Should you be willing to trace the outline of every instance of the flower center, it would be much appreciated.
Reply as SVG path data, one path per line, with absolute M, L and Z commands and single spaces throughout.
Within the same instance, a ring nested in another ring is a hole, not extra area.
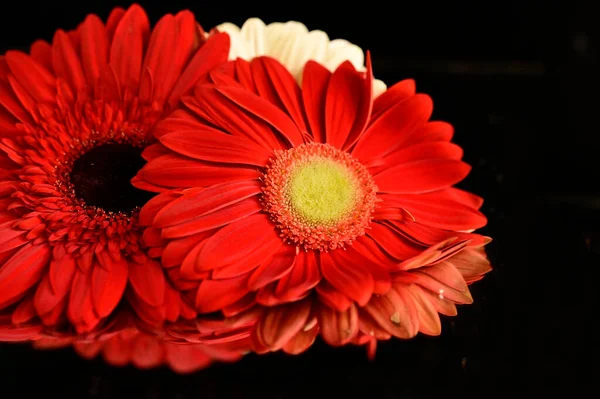
M 263 178 L 263 207 L 280 230 L 283 236 L 288 242 L 303 247 L 307 250 L 326 250 L 338 248 L 350 244 L 358 237 L 363 235 L 371 220 L 375 205 L 377 188 L 367 169 L 349 154 L 326 144 L 310 143 L 285 151 L 280 151 L 270 160 Z
M 128 144 L 116 143 L 107 143 L 92 148 L 77 158 L 73 163 L 68 177 L 76 197 L 84 202 L 86 206 L 100 208 L 106 212 L 129 212 L 145 204 L 155 194 L 140 190 L 131 185 L 130 181 L 146 162 L 141 156 L 142 148 Z
M 342 165 L 326 158 L 321 159 L 317 158 L 303 165 L 299 165 L 293 172 L 289 179 L 288 190 L 291 206 L 303 219 L 314 224 L 334 224 L 349 213 L 357 200 L 357 193 L 358 189 L 356 180 L 350 171 Z

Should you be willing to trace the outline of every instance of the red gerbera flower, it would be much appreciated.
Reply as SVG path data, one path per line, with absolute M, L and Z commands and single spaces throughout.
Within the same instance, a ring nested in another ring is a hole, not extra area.
M 148 131 L 206 71 L 227 59 L 229 40 L 226 34 L 216 34 L 209 39 L 189 11 L 164 16 L 152 31 L 143 9 L 134 4 L 126 11 L 117 7 L 105 23 L 92 14 L 73 32 L 57 31 L 51 44 L 41 41 L 34 43 L 29 54 L 11 50 L 0 59 L 0 312 L 0 340 L 26 339 L 36 335 L 45 326 L 51 330 L 64 325 L 73 326 L 77 333 L 89 332 L 110 316 L 126 291 L 129 303 L 146 323 L 156 324 L 182 316 L 193 318 L 195 313 L 166 280 L 161 266 L 149 257 L 140 242 L 141 229 L 138 223 L 138 208 L 150 196 L 130 186 L 129 180 L 143 163 L 140 152 L 152 138 Z
M 418 332 L 439 334 L 438 313 L 454 314 L 454 304 L 472 302 L 466 283 L 490 270 L 482 248 L 488 238 L 465 232 L 484 226 L 487 220 L 478 210 L 483 200 L 451 186 L 465 178 L 471 168 L 461 160 L 463 150 L 450 142 L 454 129 L 445 122 L 429 122 L 433 104 L 428 96 L 416 93 L 413 80 L 400 82 L 372 101 L 372 71 L 368 62 L 366 73 L 357 72 L 348 61 L 332 73 L 313 61 L 306 64 L 300 89 L 289 72 L 274 59 L 262 56 L 249 63 L 239 59 L 211 72 L 205 82 L 196 86 L 193 96 L 183 98 L 184 107 L 156 125 L 155 134 L 159 141 L 144 152 L 148 161 L 133 181 L 139 187 L 161 192 L 141 210 L 140 222 L 150 226 L 144 237 L 184 295 L 194 300 L 199 313 L 221 312 L 232 317 L 258 305 L 264 307 L 253 330 L 259 351 L 283 348 L 294 354 L 308 347 L 319 330 L 329 344 L 362 343 L 368 338 L 411 337 Z
M 72 338 L 54 339 L 47 338 L 34 341 L 34 346 L 38 349 L 53 349 L 73 346 L 76 352 L 86 359 L 92 359 L 101 355 L 108 364 L 119 367 L 129 365 L 142 369 L 146 369 L 158 367 L 165 365 L 178 373 L 191 373 L 207 367 L 216 361 L 231 362 L 239 360 L 248 350 L 248 342 L 236 341 L 231 343 L 206 345 L 202 344 L 178 344 L 166 341 L 157 336 L 141 332 L 131 327 L 105 338 L 88 341 L 79 341 Z

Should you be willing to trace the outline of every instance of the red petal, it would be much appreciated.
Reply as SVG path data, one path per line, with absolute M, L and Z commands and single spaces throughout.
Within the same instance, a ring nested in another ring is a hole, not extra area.
M 433 104 L 429 96 L 421 94 L 412 97 L 407 101 L 398 103 L 383 113 L 377 119 L 373 120 L 362 136 L 353 150 L 351 154 L 365 163 L 374 158 L 378 158 L 395 150 L 402 147 L 407 139 L 422 125 L 428 120 L 432 112 Z
M 388 255 L 398 260 L 404 260 L 421 253 L 422 249 L 417 246 L 412 242 L 388 227 L 379 223 L 372 223 L 368 236 L 372 238 Z
M 91 330 L 98 324 L 99 320 L 94 311 L 91 292 L 91 283 L 93 267 L 90 267 L 86 272 L 76 271 L 70 293 L 67 315 L 72 324 L 75 325 L 77 332 L 86 332 Z
M 121 87 L 138 87 L 141 71 L 142 60 L 150 32 L 149 22 L 147 16 L 142 8 L 138 5 L 134 4 L 125 13 L 116 28 L 110 51 L 110 64 L 116 75 Z
M 334 251 L 330 253 L 322 252 L 320 257 L 323 276 L 328 282 L 338 290 L 362 306 L 366 304 L 373 293 L 374 282 L 372 276 L 367 269 L 362 266 L 360 262 L 343 256 L 339 251 Z
M 295 79 L 287 69 L 283 65 L 273 58 L 265 56 L 253 58 L 250 65 L 256 87 L 260 97 L 267 99 L 270 102 L 277 105 L 289 115 L 301 132 L 306 131 L 305 116 L 304 108 L 301 99 L 301 91 Z M 302 139 L 298 143 L 302 144 Z M 295 146 L 300 144 L 294 144 Z
M 153 87 L 143 87 L 144 81 L 140 82 L 140 94 L 142 98 L 152 99 L 162 105 L 181 73 L 182 69 L 192 53 L 195 39 L 195 20 L 193 14 L 187 10 L 179 13 L 177 19 L 169 14 L 162 17 L 156 25 L 151 35 L 145 59 L 142 67 L 143 71 L 148 71 L 154 82 L 160 82 Z M 170 62 L 163 62 L 166 58 Z
M 462 242 L 468 242 L 471 246 L 487 244 L 490 240 L 489 238 L 478 234 L 466 233 L 452 231 L 431 227 L 417 223 L 404 223 L 393 221 L 387 221 L 387 224 L 395 229 L 394 230 L 415 242 L 426 245 L 434 245 L 452 238 Z
M 373 279 L 373 293 L 378 294 L 385 294 L 391 287 L 391 280 L 390 273 L 383 264 L 377 261 L 374 261 L 365 256 L 365 251 L 368 251 L 366 246 L 361 247 L 355 241 L 352 246 L 347 249 L 347 253 L 343 254 L 345 259 L 349 259 L 349 265 L 358 262 L 366 268 Z
M 463 155 L 463 150 L 456 144 L 445 142 L 424 142 L 403 148 L 388 155 L 381 159 L 377 166 L 369 168 L 370 174 L 376 175 L 382 171 L 398 165 L 418 161 L 437 159 L 460 160 Z
M 302 85 L 302 90 L 303 100 L 307 118 L 314 142 L 324 143 L 326 139 L 325 117 L 327 90 L 330 80 L 332 74 L 324 67 L 315 61 L 309 60 L 304 67 Z
M 345 295 L 336 289 L 326 280 L 322 280 L 316 287 L 316 291 L 318 295 L 320 301 L 331 308 L 341 312 L 345 311 L 352 305 L 352 301 Z
M 235 222 L 223 228 L 207 240 L 195 263 L 202 270 L 214 269 L 241 264 L 248 264 L 257 265 L 278 251 L 283 243 L 268 215 L 260 213 Z
M 307 331 L 304 328 L 300 331 L 285 344 L 282 349 L 285 353 L 294 355 L 299 354 L 307 350 L 314 342 L 318 334 L 320 326 L 316 325 Z
M 34 305 L 33 297 L 29 296 L 20 302 L 16 308 L 11 315 L 11 319 L 12 323 L 17 325 L 26 323 L 36 317 L 37 315 Z
M 125 14 L 126 10 L 120 7 L 115 7 L 111 11 L 107 20 L 106 26 L 106 30 L 109 41 L 113 40 L 115 32 L 119 23 Z
M 234 67 L 235 77 L 240 84 L 247 89 L 256 94 L 259 94 L 254 83 L 250 66 L 249 62 L 238 57 L 234 62 Z
M 405 101 L 406 100 L 415 95 L 416 89 L 415 81 L 412 79 L 406 79 L 397 83 L 388 89 L 374 100 L 371 122 L 377 120 L 381 114 L 387 111 L 395 105 Z
M 65 254 L 61 258 L 50 261 L 50 269 L 48 274 L 42 279 L 37 288 L 34 300 L 34 304 L 39 315 L 43 315 L 50 312 L 64 299 L 71 288 L 74 275 L 76 271 L 76 262 L 72 256 Z
M 253 333 L 259 341 L 262 344 L 271 351 L 275 351 L 280 349 L 298 333 L 301 331 L 306 324 L 311 310 L 311 305 L 309 301 L 301 301 L 299 302 L 283 305 L 268 309 L 262 316 L 256 325 Z
M 389 333 L 399 338 L 410 338 L 416 335 L 419 323 L 417 309 L 414 304 L 412 297 L 407 294 L 406 287 L 403 286 L 399 288 L 390 290 L 385 296 L 373 297 L 367 306 L 364 308 L 379 326 Z
M 243 275 L 235 278 L 222 280 L 205 280 L 201 282 L 197 292 L 196 301 L 196 309 L 201 313 L 210 313 L 221 309 L 234 303 L 243 297 L 248 293 L 247 284 L 247 276 Z
M 454 134 L 454 129 L 452 125 L 446 122 L 440 121 L 432 121 L 425 124 L 412 135 L 408 139 L 404 144 L 406 147 L 425 142 L 449 142 Z
M 314 252 L 305 252 L 301 251 L 297 255 L 291 271 L 280 279 L 275 290 L 275 295 L 285 301 L 291 301 L 299 298 L 305 295 L 305 293 L 315 287 L 320 282 L 322 277 Z
M 446 262 L 442 262 L 435 265 L 416 269 L 410 272 L 415 278 L 415 283 L 426 289 L 451 301 L 461 304 L 469 304 L 473 302 L 473 299 L 466 284 L 459 271 L 452 265 Z
M 52 59 L 52 49 L 51 45 L 47 42 L 43 40 L 36 40 L 32 45 L 30 49 L 30 54 L 33 60 L 41 66 L 51 73 L 53 72 Z
M 177 193 L 171 192 L 165 192 L 156 196 L 150 200 L 144 205 L 139 214 L 139 220 L 140 225 L 145 226 L 150 226 L 152 225 L 157 214 L 166 206 L 174 200 L 180 197 L 182 195 Z
M 33 123 L 31 117 L 20 102 L 15 96 L 12 89 L 9 84 L 0 81 L 0 103 L 6 110 L 10 114 L 20 121 L 29 124 Z M 12 156 L 11 159 L 16 160 Z
M 51 249 L 46 245 L 39 245 L 27 244 L 18 251 L 0 267 L 0 308 L 2 308 L 12 300 L 20 295 L 39 282 L 45 271 L 49 261 L 51 253 Z
M 25 237 L 27 232 L 28 231 L 18 230 L 11 227 L 9 228 L 0 228 L 0 253 L 1 253 L 15 249 L 31 241 Z
M 60 30 L 55 33 L 52 47 L 53 51 L 53 68 L 57 77 L 63 78 L 69 85 L 73 89 L 77 92 L 81 92 L 85 90 L 86 86 L 86 81 L 82 66 L 73 43 L 67 34 L 64 31 Z
M 358 314 L 357 309 L 353 304 L 344 312 L 340 312 L 333 310 L 325 306 L 319 306 L 318 317 L 321 336 L 326 343 L 333 346 L 340 346 L 348 343 L 355 337 L 358 332 Z
M 204 215 L 214 212 L 261 193 L 261 184 L 256 180 L 247 180 L 214 185 L 205 189 L 193 189 L 186 192 L 183 196 L 167 205 L 159 212 L 155 218 L 154 223 L 155 227 L 165 227 L 179 224 Z
M 165 247 L 161 260 L 163 267 L 168 268 L 181 265 L 184 259 L 197 244 L 203 241 L 210 236 L 213 232 L 204 232 L 192 235 L 178 239 L 170 240 Z
M 50 263 L 50 269 L 48 275 L 51 289 L 58 295 L 59 294 L 65 292 L 70 288 L 72 279 L 76 268 L 76 262 L 71 254 L 64 254 L 59 257 L 55 255 L 53 260 Z M 91 264 L 91 257 L 90 262 Z
M 175 85 L 168 100 L 169 105 L 173 107 L 179 102 L 180 98 L 190 90 L 198 80 L 198 79 L 216 66 L 226 61 L 229 51 L 230 41 L 229 36 L 225 33 L 220 33 L 211 36 L 200 48 L 190 61 L 188 65 Z
M 81 44 L 80 49 L 82 66 L 89 86 L 93 88 L 101 75 L 101 71 L 105 70 L 108 62 L 108 37 L 104 26 L 102 22 L 97 16 L 92 14 L 87 17 L 80 27 L 81 37 Z
M 153 130 L 153 135 L 157 138 L 161 137 L 162 135 L 176 131 L 185 130 L 194 130 L 198 128 L 201 128 L 206 125 L 196 119 L 196 117 L 186 110 L 182 109 L 178 109 L 167 117 L 158 121 Z
M 138 174 L 140 178 L 147 181 L 152 184 L 167 187 L 204 187 L 227 182 L 258 179 L 262 174 L 255 168 L 251 168 L 216 166 L 216 165 L 181 157 L 170 154 L 155 159 L 142 168 Z
M 134 290 L 139 297 L 150 305 L 153 306 L 159 306 L 163 304 L 166 284 L 163 270 L 159 263 L 152 260 L 150 260 L 143 264 L 134 262 L 130 262 L 129 267 L 129 280 Z
M 118 262 L 112 262 L 110 269 L 106 269 L 96 264 L 93 268 L 91 283 L 91 293 L 92 301 L 96 314 L 101 318 L 108 316 L 116 307 L 124 293 L 127 282 L 128 268 L 127 261 L 122 260 Z
M 7 51 L 5 58 L 7 63 L 13 75 L 34 99 L 38 102 L 53 102 L 55 93 L 55 77 L 45 68 L 37 63 L 30 57 L 23 53 L 18 51 Z
M 251 275 L 248 282 L 248 288 L 252 291 L 256 291 L 268 284 L 281 278 L 290 272 L 296 259 L 296 247 L 289 245 L 284 245 L 280 251 L 273 256 L 273 258 L 261 264 Z
M 482 206 L 483 202 L 483 198 L 476 195 L 457 188 L 449 188 L 445 191 L 448 196 L 456 200 L 457 201 L 474 208 L 478 209 Z
M 163 306 L 158 307 L 150 305 L 141 299 L 133 290 L 130 289 L 126 291 L 126 296 L 127 300 L 131 306 L 134 310 L 137 316 L 144 322 L 152 326 L 159 326 L 163 325 L 166 318 L 166 308 Z
M 240 164 L 254 165 L 260 167 L 266 165 L 269 159 L 273 155 L 272 151 L 258 145 L 252 141 L 244 137 L 234 136 L 206 126 L 195 130 L 178 131 L 166 134 L 160 137 L 160 142 L 166 147 L 182 155 L 201 160 L 207 161 Z
M 461 161 L 449 160 L 439 160 L 434 160 L 419 161 L 398 165 L 386 170 L 373 177 L 378 187 L 380 192 L 398 194 L 415 194 L 424 193 L 447 188 L 457 183 L 465 178 L 471 169 L 469 165 Z
M 378 196 L 383 200 L 381 207 L 390 206 L 400 207 L 407 210 L 418 223 L 442 229 L 461 231 L 480 228 L 486 225 L 487 221 L 486 217 L 478 211 L 454 200 L 449 199 L 444 190 L 424 194 L 412 195 L 408 194 L 404 195 L 389 195 L 385 194 Z
M 282 135 L 291 146 L 298 146 L 304 143 L 302 134 L 298 127 L 292 119 L 275 105 L 249 91 L 231 86 L 229 87 L 218 87 L 216 90 L 243 109 L 268 123 Z M 272 145 L 266 147 L 270 149 L 278 149 Z
M 188 109 L 192 111 L 202 119 L 222 130 L 230 134 L 241 137 L 245 137 L 253 141 L 259 145 L 271 150 L 284 148 L 283 139 L 279 139 L 269 124 L 255 115 L 245 111 L 237 106 L 222 93 L 220 93 L 214 86 L 198 85 L 194 92 L 195 98 L 184 97 L 182 101 Z M 245 95 L 250 95 L 254 96 L 253 101 L 261 98 L 249 92 L 229 85 L 229 88 L 238 89 Z M 292 123 L 280 110 L 273 106 L 276 112 L 288 119 L 288 122 Z M 269 105 L 265 100 L 259 100 Z
M 424 292 L 420 287 L 412 285 L 408 289 L 413 299 L 415 305 L 417 309 L 417 313 L 419 318 L 419 331 L 427 335 L 438 336 L 441 332 L 441 324 L 439 316 L 433 305 L 428 299 Z
M 325 120 L 326 132 L 326 139 L 327 143 L 341 149 L 351 136 L 353 140 L 357 136 L 352 127 L 356 125 L 364 125 L 365 114 L 361 108 L 362 98 L 364 94 L 364 89 L 365 81 L 359 72 L 357 72 L 349 61 L 345 61 L 336 70 L 331 77 L 327 91 Z M 356 120 L 358 116 L 362 120 Z M 364 104 L 368 107 L 369 104 Z M 362 133 L 362 126 L 360 129 Z
M 457 269 L 468 284 L 478 280 L 486 273 L 492 270 L 490 263 L 486 256 L 484 249 L 482 247 L 476 248 L 467 247 L 447 260 L 445 261 L 452 264 Z

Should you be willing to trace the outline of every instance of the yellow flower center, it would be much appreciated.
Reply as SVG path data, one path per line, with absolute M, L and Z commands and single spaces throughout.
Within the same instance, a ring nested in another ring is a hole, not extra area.
M 332 224 L 345 217 L 355 206 L 358 188 L 356 181 L 345 166 L 328 159 L 317 158 L 304 165 L 299 165 L 292 173 L 289 180 L 288 195 L 293 209 L 298 215 L 311 224 Z
M 370 223 L 375 206 L 377 189 L 371 176 L 365 167 L 348 153 L 327 144 L 308 143 L 285 151 L 276 151 L 275 156 L 268 162 L 263 179 L 263 210 L 269 214 L 285 240 L 292 245 L 301 246 L 306 250 L 319 250 L 326 251 L 351 245 L 354 240 L 364 234 Z

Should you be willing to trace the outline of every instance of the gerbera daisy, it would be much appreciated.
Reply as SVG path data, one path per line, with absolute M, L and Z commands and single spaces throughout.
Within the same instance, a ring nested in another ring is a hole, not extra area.
M 461 160 L 463 151 L 450 141 L 454 129 L 447 123 L 429 120 L 433 108 L 430 97 L 415 92 L 415 83 L 409 80 L 398 83 L 373 101 L 371 68 L 367 59 L 367 73 L 358 72 L 350 62 L 344 62 L 332 73 L 318 63 L 309 61 L 304 69 L 302 90 L 288 70 L 271 57 L 260 57 L 248 62 L 239 59 L 210 74 L 211 83 L 196 86 L 194 95 L 183 98 L 184 107 L 159 123 L 154 132 L 159 141 L 146 150 L 147 163 L 133 180 L 135 185 L 162 192 L 141 209 L 140 223 L 150 226 L 144 237 L 167 270 L 178 270 L 180 284 L 185 284 L 184 296 L 194 300 L 198 313 L 222 312 L 226 316 L 242 316 L 249 308 L 255 316 L 254 334 L 258 350 L 283 348 L 293 336 L 300 340 L 283 349 L 296 353 L 311 343 L 318 330 L 329 343 L 364 342 L 365 337 L 412 337 L 419 331 L 430 334 L 440 333 L 437 313 L 454 314 L 454 304 L 472 302 L 466 284 L 490 270 L 481 247 L 490 240 L 468 232 L 486 225 L 486 219 L 479 211 L 482 199 L 452 186 L 466 177 L 471 168 Z
M 166 341 L 159 337 L 139 331 L 134 328 L 129 328 L 107 337 L 90 341 L 76 340 L 72 338 L 56 339 L 42 339 L 34 341 L 34 346 L 38 349 L 55 349 L 73 346 L 76 352 L 86 359 L 92 359 L 101 355 L 108 364 L 119 367 L 131 365 L 141 369 L 146 369 L 158 367 L 165 365 L 178 373 L 191 373 L 207 367 L 216 361 L 225 362 L 234 362 L 240 359 L 248 350 L 249 342 L 237 341 L 228 343 L 207 345 L 201 344 L 187 344 L 183 345 Z
M 241 28 L 231 23 L 224 23 L 217 26 L 217 30 L 229 34 L 231 41 L 229 59 L 233 60 L 239 57 L 247 61 L 260 56 L 270 56 L 280 61 L 300 83 L 302 78 L 302 72 L 307 61 L 312 60 L 321 64 L 331 71 L 335 70 L 342 62 L 349 61 L 357 70 L 365 71 L 364 53 L 361 48 L 343 39 L 330 40 L 328 34 L 320 30 L 309 31 L 305 25 L 296 21 L 289 21 L 285 23 L 277 22 L 266 25 L 263 21 L 257 18 L 251 18 L 244 23 Z M 380 80 L 374 80 L 373 89 L 376 97 L 386 90 L 386 85 Z
M 152 140 L 149 130 L 204 73 L 227 59 L 229 38 L 224 32 L 208 38 L 189 11 L 164 16 L 151 31 L 146 13 L 135 4 L 126 11 L 117 7 L 105 23 L 92 14 L 73 32 L 57 31 L 52 42 L 36 41 L 29 54 L 10 50 L 0 60 L 0 339 L 11 340 L 35 336 L 40 330 L 66 324 L 80 334 L 91 331 L 110 315 L 126 293 L 129 303 L 146 323 L 154 324 L 181 316 L 194 317 L 195 313 L 168 282 L 160 265 L 149 257 L 140 242 L 141 229 L 138 223 L 138 209 L 152 196 L 131 186 L 129 180 L 143 164 L 140 151 Z

